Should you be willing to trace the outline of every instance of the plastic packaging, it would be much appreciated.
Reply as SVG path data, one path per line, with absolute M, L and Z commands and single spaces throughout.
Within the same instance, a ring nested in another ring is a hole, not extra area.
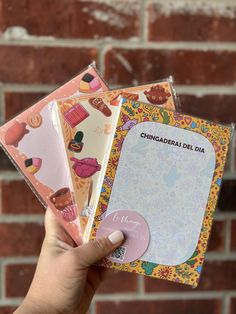
M 83 242 L 87 241 L 93 219 L 94 211 L 96 207 L 100 193 L 111 145 L 119 114 L 120 106 L 120 96 L 133 100 L 134 102 L 143 101 L 151 103 L 150 111 L 158 105 L 161 109 L 161 116 L 164 109 L 175 110 L 176 106 L 176 96 L 173 90 L 172 82 L 172 78 L 168 78 L 163 80 L 144 85 L 126 88 L 99 93 L 91 96 L 82 96 L 59 100 L 51 104 L 54 109 L 52 118 L 54 122 L 55 129 L 58 133 L 58 138 L 62 139 L 61 144 L 61 148 L 67 156 L 67 169 L 69 169 L 68 178 L 71 178 L 70 183 L 70 193 L 75 197 L 69 207 L 65 206 L 61 209 L 56 205 L 56 209 L 61 213 L 58 213 L 71 224 L 76 226 L 71 235 L 77 243 L 79 238 L 83 237 Z M 139 109 L 134 107 L 132 110 L 127 111 L 127 114 L 122 115 L 123 129 L 129 129 L 136 123 L 135 119 L 128 120 L 128 115 L 133 116 Z M 153 119 L 159 119 L 159 116 L 153 116 Z
M 65 166 L 66 162 L 66 157 L 60 147 L 60 141 L 52 123 L 51 114 L 52 107 L 49 103 L 56 99 L 76 95 L 87 94 L 104 90 L 108 90 L 108 86 L 99 75 L 93 63 L 75 77 L 32 106 L 9 121 L 0 128 L 0 142 L 2 147 L 15 166 L 23 175 L 25 179 L 44 207 L 51 206 L 55 209 L 56 205 L 60 202 L 60 204 L 69 204 L 71 196 L 68 191 L 69 188 L 67 183 L 69 179 L 67 170 Z M 69 233 L 71 233 L 74 226 L 70 224 L 58 214 L 58 211 L 54 211 Z M 61 186 L 66 186 L 68 189 L 61 189 Z M 57 195 L 54 191 L 58 191 Z

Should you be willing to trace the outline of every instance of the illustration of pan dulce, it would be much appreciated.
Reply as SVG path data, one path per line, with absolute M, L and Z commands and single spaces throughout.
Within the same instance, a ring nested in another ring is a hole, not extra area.
M 148 102 L 154 105 L 162 105 L 166 103 L 169 97 L 171 97 L 171 93 L 168 91 L 166 91 L 164 87 L 157 85 L 155 85 L 151 87 L 150 90 L 144 92 L 145 96 L 146 95 Z

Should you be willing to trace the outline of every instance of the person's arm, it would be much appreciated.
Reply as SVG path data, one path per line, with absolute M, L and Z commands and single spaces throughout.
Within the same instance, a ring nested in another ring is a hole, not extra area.
M 19 314 L 72 314 L 76 313 L 81 314 L 85 314 L 88 309 L 94 294 L 102 279 L 107 271 L 107 269 L 97 266 L 91 266 L 108 255 L 122 243 L 124 237 L 121 231 L 116 231 L 108 236 L 109 237 L 91 241 L 86 244 L 76 247 L 73 241 L 58 222 L 51 210 L 47 209 L 45 220 L 46 235 L 42 247 L 36 270 L 29 292 L 20 306 L 14 313 Z

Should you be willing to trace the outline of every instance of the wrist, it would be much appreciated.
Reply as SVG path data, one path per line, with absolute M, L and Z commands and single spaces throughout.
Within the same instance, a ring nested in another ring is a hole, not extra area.
M 54 309 L 53 309 L 49 306 L 43 302 L 36 302 L 26 297 L 23 301 L 21 305 L 16 310 L 13 314 L 61 314 Z

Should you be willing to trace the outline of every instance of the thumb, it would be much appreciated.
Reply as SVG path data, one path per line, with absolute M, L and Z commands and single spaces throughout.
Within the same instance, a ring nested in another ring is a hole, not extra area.
M 80 266 L 84 267 L 88 267 L 99 261 L 113 252 L 116 248 L 120 246 L 124 239 L 124 236 L 122 232 L 118 230 L 112 233 L 107 237 L 105 237 L 93 240 L 74 249 L 79 258 L 78 258 Z

